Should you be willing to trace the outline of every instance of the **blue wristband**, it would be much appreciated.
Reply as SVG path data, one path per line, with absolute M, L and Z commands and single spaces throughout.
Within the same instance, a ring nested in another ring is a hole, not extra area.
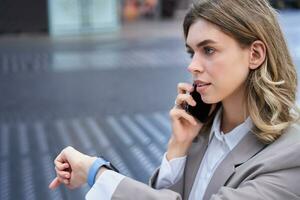
M 87 180 L 88 185 L 91 187 L 94 185 L 96 176 L 99 170 L 102 166 L 106 166 L 110 164 L 110 163 L 105 160 L 101 158 L 97 158 L 92 165 L 89 170 Z

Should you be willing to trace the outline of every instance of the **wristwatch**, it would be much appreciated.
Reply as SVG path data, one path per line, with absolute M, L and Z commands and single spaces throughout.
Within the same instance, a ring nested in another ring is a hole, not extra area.
M 119 172 L 117 168 L 115 167 L 109 162 L 102 157 L 98 157 L 94 162 L 90 168 L 88 173 L 87 182 L 90 187 L 92 187 L 94 185 L 96 176 L 101 167 L 104 167 L 110 170 L 112 170 L 116 172 Z

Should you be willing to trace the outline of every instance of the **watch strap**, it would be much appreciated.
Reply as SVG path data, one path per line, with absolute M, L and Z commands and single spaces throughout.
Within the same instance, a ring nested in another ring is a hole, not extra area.
M 91 187 L 94 185 L 96 176 L 99 170 L 102 166 L 104 166 L 110 169 L 110 163 L 102 158 L 100 157 L 101 158 L 97 158 L 92 165 L 89 170 L 87 180 L 88 185 Z

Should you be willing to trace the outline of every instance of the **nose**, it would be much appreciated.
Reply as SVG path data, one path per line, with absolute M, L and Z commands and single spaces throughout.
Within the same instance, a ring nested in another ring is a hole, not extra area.
M 203 65 L 202 64 L 200 58 L 195 54 L 193 57 L 191 62 L 187 68 L 188 71 L 193 74 L 200 73 L 204 71 Z

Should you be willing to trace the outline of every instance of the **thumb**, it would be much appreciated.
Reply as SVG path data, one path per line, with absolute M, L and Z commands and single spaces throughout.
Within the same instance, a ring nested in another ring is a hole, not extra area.
M 53 180 L 49 185 L 49 189 L 52 189 L 53 190 L 57 188 L 61 183 L 58 179 L 57 177 L 54 179 Z

